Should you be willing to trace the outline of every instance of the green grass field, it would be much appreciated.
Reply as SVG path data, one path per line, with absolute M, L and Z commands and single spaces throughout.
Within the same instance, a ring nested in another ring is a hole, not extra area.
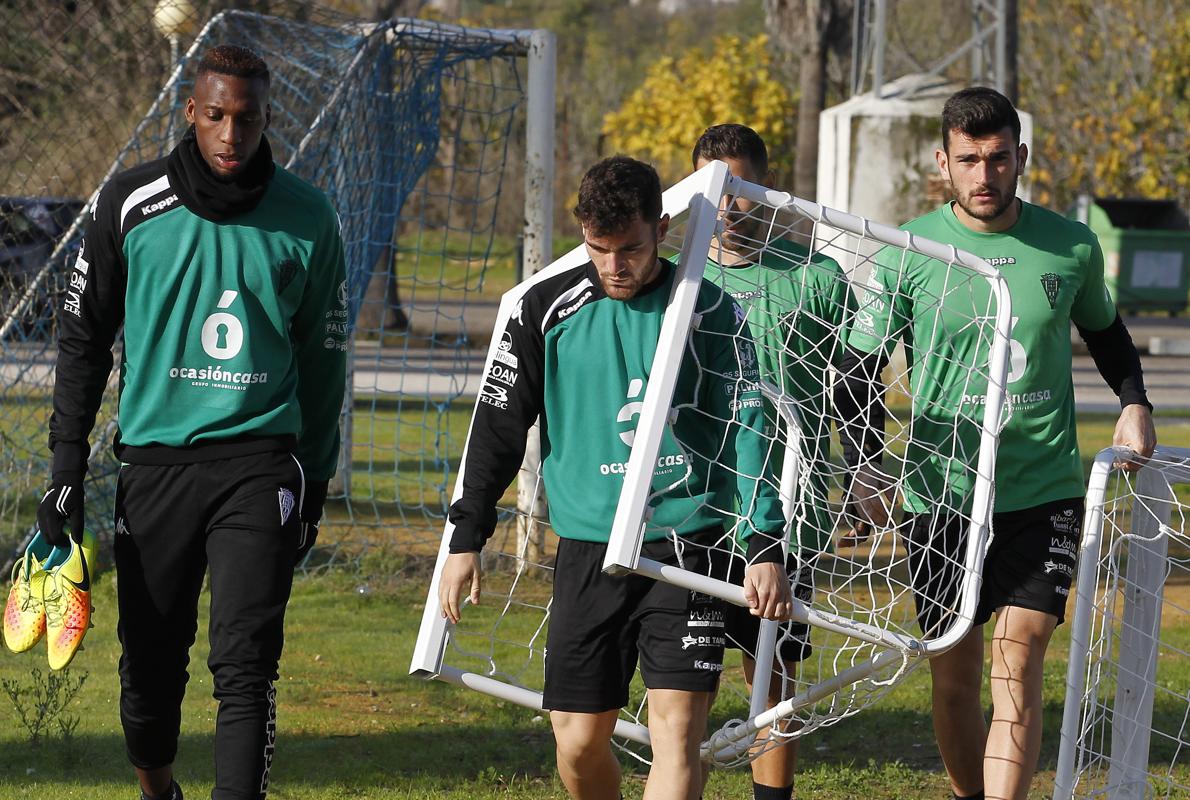
M 298 581 L 290 608 L 279 692 L 279 740 L 271 798 L 552 798 L 565 796 L 554 775 L 549 726 L 527 710 L 445 684 L 406 677 L 408 664 L 421 613 L 427 576 L 394 569 L 407 555 L 397 546 L 376 548 L 359 571 L 334 572 Z M 99 577 L 95 590 L 96 626 L 71 670 L 88 680 L 67 714 L 81 719 L 69 741 L 54 733 L 37 745 L 31 744 L 11 702 L 0 693 L 0 798 L 129 798 L 135 795 L 119 729 L 114 577 L 109 573 Z M 798 795 L 826 800 L 946 797 L 946 783 L 930 734 L 927 676 L 918 670 L 870 710 L 804 740 Z M 444 477 L 451 475 L 471 410 L 462 403 L 431 410 L 421 405 L 385 410 L 370 449 L 356 445 L 356 474 L 386 475 L 388 496 L 413 501 L 403 477 L 413 457 L 434 442 L 441 447 Z M 206 648 L 202 634 L 192 654 L 192 679 L 185 707 L 178 776 L 191 798 L 208 795 L 213 780 L 212 741 L 215 707 L 205 666 Z M 1034 795 L 1047 798 L 1052 781 L 1061 711 L 1068 627 L 1062 626 L 1050 655 L 1045 683 L 1047 733 Z M 1086 462 L 1112 437 L 1113 415 L 1080 415 L 1080 437 Z M 747 770 L 714 771 L 706 798 L 743 798 L 750 795 Z M 0 679 L 30 686 L 29 669 L 44 662 L 39 648 L 36 655 L 0 654 Z M 1157 420 L 1162 443 L 1190 447 L 1190 424 L 1185 413 Z M 1163 663 L 1162 680 L 1172 687 L 1190 687 L 1190 662 Z M 1190 619 L 1166 619 L 1168 637 L 1190 650 Z M 628 762 L 625 797 L 641 796 L 643 771 Z M 431 517 L 412 524 L 431 537 L 441 522 Z M 1181 608 L 1190 605 L 1190 587 L 1178 586 Z M 374 453 L 388 449 L 391 461 L 378 469 Z M 1159 713 L 1182 714 L 1186 709 L 1159 709 Z M 370 501 L 353 490 L 361 508 Z M 205 632 L 205 607 L 199 629 Z
M 360 578 L 331 574 L 299 582 L 289 609 L 286 648 L 278 690 L 278 746 L 273 768 L 271 798 L 552 798 L 565 796 L 553 773 L 549 727 L 530 711 L 444 684 L 405 676 L 424 596 L 421 584 L 359 592 Z M 95 590 L 96 625 L 71 670 L 88 673 L 85 686 L 69 711 L 82 719 L 70 742 L 55 736 L 31 746 L 7 698 L 0 698 L 0 798 L 129 798 L 135 796 L 119 730 L 113 583 L 110 574 L 101 578 Z M 804 740 L 798 792 L 802 798 L 944 798 L 946 784 L 930 737 L 926 674 L 919 670 L 874 708 Z M 192 677 L 186 701 L 177 775 L 190 797 L 206 797 L 213 780 L 212 735 L 215 710 L 201 635 L 192 655 Z M 1054 643 L 1045 681 L 1047 735 L 1034 797 L 1046 797 L 1052 778 L 1062 701 L 1066 627 Z M 745 798 L 749 784 L 746 770 L 714 771 L 706 798 Z M 26 681 L 29 669 L 43 660 L 41 648 L 30 654 L 0 656 L 0 679 Z M 1180 662 L 1162 676 L 1172 686 L 1190 686 L 1190 664 Z M 638 798 L 644 785 L 642 771 L 628 764 L 625 797 Z M 1190 646 L 1190 619 L 1170 620 L 1168 635 Z M 205 608 L 198 628 L 205 631 Z

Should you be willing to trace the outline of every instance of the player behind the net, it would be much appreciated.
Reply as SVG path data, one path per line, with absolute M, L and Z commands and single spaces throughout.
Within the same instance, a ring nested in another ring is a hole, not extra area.
M 1104 285 L 1102 250 L 1087 227 L 1015 197 L 1027 156 L 1017 113 L 1004 95 L 980 86 L 951 95 L 942 111 L 943 142 L 935 157 L 942 175 L 951 185 L 955 200 L 903 226 L 907 231 L 969 251 L 999 267 L 1012 300 L 1011 360 L 1006 389 L 1012 412 L 1001 432 L 996 466 L 992 530 L 973 627 L 957 645 L 931 659 L 933 721 L 937 742 L 956 798 L 1025 798 L 1038 758 L 1041 740 L 1043 660 L 1052 634 L 1063 618 L 1074 569 L 1083 512 L 1083 474 L 1076 434 L 1070 327 L 1073 321 L 1107 383 L 1119 396 L 1122 408 L 1113 443 L 1151 456 L 1156 440 L 1139 357 Z M 858 401 L 844 416 L 858 424 L 844 426 L 850 464 L 879 460 L 884 413 L 873 389 L 896 339 L 905 341 L 912 369 L 915 437 L 906 456 L 904 507 L 909 514 L 907 543 L 918 621 L 926 637 L 935 638 L 955 623 L 982 407 L 987 390 L 988 326 L 979 323 L 989 312 L 987 282 L 965 279 L 957 267 L 888 247 L 881 252 L 848 334 L 847 391 L 837 395 Z M 984 659 L 983 625 L 994 615 L 991 680 L 992 722 L 987 728 L 980 699 Z
M 540 415 L 544 479 L 553 529 L 559 534 L 545 662 L 544 707 L 550 711 L 560 777 L 573 798 L 618 799 L 621 772 L 609 743 L 620 709 L 626 705 L 637 661 L 648 693 L 648 719 L 653 761 L 644 796 L 651 799 L 695 800 L 702 790 L 699 748 L 723 664 L 723 601 L 642 576 L 612 577 L 601 571 L 643 396 L 676 268 L 657 253 L 668 228 L 657 173 L 648 165 L 619 155 L 596 164 L 583 178 L 575 211 L 591 261 L 531 286 L 503 330 L 501 355 L 487 367 L 462 468 L 462 496 L 448 512 L 454 531 L 440 583 L 440 603 L 450 621 L 459 621 L 461 595 L 480 602 L 480 550 L 496 528 L 496 503 L 519 470 L 529 428 Z M 690 334 L 673 398 L 676 417 L 667 425 L 652 483 L 654 493 L 641 556 L 708 574 L 709 552 L 732 524 L 721 509 L 752 507 L 745 589 L 754 612 L 772 620 L 788 617 L 790 597 L 778 545 L 784 520 L 772 480 L 758 480 L 766 466 L 752 342 L 737 336 L 739 307 L 717 287 L 704 280 L 696 305 L 702 321 Z M 753 365 L 740 380 L 740 363 Z
M 765 401 L 765 438 L 774 443 L 772 471 L 779 476 L 785 451 L 780 443 L 799 434 L 802 471 L 792 517 L 791 548 L 785 564 L 795 597 L 808 605 L 813 593 L 813 557 L 830 546 L 833 524 L 828 507 L 828 468 L 830 425 L 829 371 L 841 364 L 842 342 L 853 299 L 845 277 L 836 262 L 786 237 L 793 233 L 779 228 L 772 209 L 739 196 L 725 196 L 722 206 L 724 230 L 713 241 L 705 278 L 723 287 L 742 307 L 756 350 L 760 377 L 776 386 L 797 413 L 796 432 L 780 419 L 771 403 Z M 692 161 L 696 170 L 717 159 L 727 164 L 733 176 L 768 187 L 774 182 L 765 142 L 751 127 L 730 123 L 708 127 L 693 148 Z M 792 796 L 798 740 L 788 740 L 790 722 L 774 725 L 772 740 L 788 742 L 781 748 L 768 748 L 752 762 L 754 800 L 787 800 Z M 767 695 L 771 706 L 790 696 L 799 663 L 810 655 L 809 626 L 792 621 L 781 625 L 777 642 L 778 663 L 774 662 Z M 745 609 L 729 605 L 726 619 L 727 647 L 742 650 L 745 682 L 752 689 L 760 619 Z M 746 562 L 739 548 L 729 556 L 728 581 L 740 584 Z

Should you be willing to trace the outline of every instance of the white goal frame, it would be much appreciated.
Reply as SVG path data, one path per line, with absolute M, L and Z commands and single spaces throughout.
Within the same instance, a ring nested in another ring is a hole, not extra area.
M 1169 538 L 1167 532 L 1171 518 L 1174 484 L 1190 484 L 1190 449 L 1157 447 L 1154 459 L 1139 471 L 1135 481 L 1127 564 L 1124 569 L 1123 609 L 1110 633 L 1118 640 L 1110 752 L 1101 756 L 1108 764 L 1107 786 L 1096 790 L 1115 800 L 1140 800 L 1151 796 L 1148 767 L 1156 684 L 1157 659 Z M 1078 774 L 1087 759 L 1084 746 L 1088 726 L 1087 699 L 1098 694 L 1099 670 L 1089 671 L 1091 638 L 1096 628 L 1112 623 L 1096 607 L 1102 587 L 1104 514 L 1109 477 L 1118 464 L 1133 455 L 1130 451 L 1109 447 L 1096 455 L 1088 485 L 1073 616 L 1054 800 L 1070 800 L 1076 796 Z
M 949 628 L 934 639 L 915 638 L 816 610 L 794 599 L 793 619 L 884 648 L 868 661 L 852 666 L 771 708 L 767 700 L 767 670 L 759 670 L 750 701 L 749 718 L 713 734 L 702 746 L 703 760 L 727 760 L 747 751 L 758 733 L 801 708 L 888 667 L 944 652 L 962 639 L 973 623 L 990 523 L 995 456 L 1004 405 L 1012 305 L 1006 283 L 996 268 L 968 252 L 735 178 L 723 162 L 715 161 L 663 192 L 663 213 L 673 216 L 689 211 L 678 268 L 662 325 L 607 550 L 604 571 L 614 575 L 634 572 L 746 606 L 742 587 L 640 557 L 649 488 L 649 464 L 655 465 L 686 342 L 696 320 L 693 313 L 711 242 L 719 227 L 719 198 L 726 194 L 789 210 L 822 225 L 878 242 L 912 250 L 961 266 L 986 279 L 996 304 L 987 396 L 983 411 L 980 448 L 959 605 Z M 444 657 L 451 630 L 438 605 L 438 587 L 454 527 L 447 521 L 410 668 L 412 674 L 465 686 L 539 711 L 543 707 L 540 693 L 446 664 Z M 581 244 L 546 269 L 503 295 L 495 328 L 505 326 L 518 302 L 530 286 L 590 260 Z M 648 731 L 644 725 L 620 718 L 614 735 L 648 745 Z M 758 659 L 771 652 L 778 624 L 763 625 Z M 794 485 L 797 467 L 781 475 L 782 502 L 790 502 L 785 489 Z M 459 474 L 452 502 L 461 496 L 463 474 Z M 499 342 L 494 336 L 487 357 L 490 365 Z

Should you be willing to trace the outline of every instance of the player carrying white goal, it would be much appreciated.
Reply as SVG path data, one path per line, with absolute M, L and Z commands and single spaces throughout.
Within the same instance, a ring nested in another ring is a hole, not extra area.
M 496 528 L 496 504 L 519 469 L 529 428 L 540 415 L 544 484 L 550 500 L 550 524 L 559 535 L 546 652 L 543 706 L 551 712 L 560 775 L 571 797 L 581 800 L 617 800 L 621 773 L 609 742 L 620 710 L 627 704 L 637 661 L 648 693 L 649 731 L 653 762 L 645 792 L 647 800 L 696 800 L 702 788 L 699 748 L 723 664 L 723 601 L 640 575 L 609 576 L 601 570 L 639 414 L 676 268 L 657 254 L 668 228 L 657 173 L 647 165 L 620 155 L 596 164 L 583 178 L 576 209 L 590 261 L 531 286 L 501 332 L 501 347 L 486 371 L 461 469 L 462 494 L 448 512 L 454 531 L 440 581 L 439 602 L 448 620 L 459 621 L 463 593 L 480 603 L 480 550 Z M 742 581 L 753 613 L 771 619 L 788 618 L 791 603 L 780 544 L 785 522 L 774 481 L 765 479 L 767 452 L 753 346 L 741 327 L 742 311 L 721 289 L 704 280 L 699 291 L 700 324 L 690 333 L 671 407 L 678 410 L 668 430 L 652 476 L 653 499 L 642 552 L 646 557 L 707 574 L 711 549 L 736 522 L 732 509 L 750 508 L 746 528 L 749 561 Z
M 1104 285 L 1102 249 L 1089 229 L 1015 197 L 1028 154 L 1012 104 L 995 90 L 976 87 L 949 97 L 942 112 L 943 142 L 935 158 L 957 199 L 903 226 L 907 231 L 972 252 L 1000 268 L 1012 298 L 1011 364 L 1005 389 L 1013 411 L 1002 431 L 996 467 L 993 536 L 984 560 L 980 595 L 972 629 L 957 645 L 931 659 L 934 733 L 956 798 L 1025 799 L 1040 750 L 1043 660 L 1050 637 L 1063 618 L 1074 569 L 1083 511 L 1083 476 L 1076 434 L 1071 365 L 1070 322 L 1076 324 L 1105 380 L 1120 398 L 1122 410 L 1114 441 L 1146 457 L 1153 453 L 1155 438 L 1138 355 Z M 919 624 L 930 638 L 953 622 L 966 529 L 959 511 L 971 474 L 955 468 L 971 461 L 975 421 L 986 387 L 973 380 L 968 365 L 982 362 L 987 343 L 971 323 L 985 303 L 979 285 L 958 283 L 940 261 L 890 248 L 881 252 L 848 337 L 846 397 L 859 401 L 857 410 L 844 412 L 846 451 L 851 466 L 880 461 L 884 411 L 873 389 L 896 340 L 906 343 L 915 406 L 929 404 L 929 414 L 915 414 L 916 440 L 934 444 L 932 453 L 920 449 L 905 455 L 904 506 L 909 515 L 907 543 Z M 988 729 L 980 702 L 984 657 L 983 625 L 996 613 L 990 686 L 994 712 Z
M 830 447 L 829 368 L 840 364 L 847 319 L 854 305 L 847 281 L 835 260 L 815 253 L 774 229 L 774 210 L 741 197 L 723 196 L 724 231 L 713 240 L 705 278 L 722 286 L 742 307 L 757 351 L 760 377 L 772 383 L 796 408 L 799 418 L 801 454 L 807 476 L 794 506 L 792 551 L 787 557 L 787 571 L 796 597 L 808 605 L 813 594 L 813 556 L 829 547 L 834 525 L 829 512 L 827 463 Z M 766 143 L 753 129 L 738 123 L 713 125 L 702 134 L 693 148 L 692 163 L 697 170 L 717 159 L 726 163 L 734 177 L 769 187 L 773 180 Z M 752 761 L 754 800 L 788 800 L 792 796 L 798 739 L 792 739 L 781 747 L 768 749 Z M 789 696 L 798 663 L 810 655 L 809 625 L 789 621 L 778 633 L 777 650 L 781 664 L 774 664 L 768 687 L 770 707 Z M 752 690 L 760 622 L 744 608 L 727 606 L 727 647 L 742 650 L 745 683 Z M 777 413 L 766 403 L 766 436 L 772 440 L 792 434 L 782 430 Z M 743 579 L 744 553 L 735 552 L 726 579 L 737 584 Z M 783 449 L 775 449 L 772 470 L 779 475 Z M 789 719 L 777 724 L 776 737 L 788 733 Z

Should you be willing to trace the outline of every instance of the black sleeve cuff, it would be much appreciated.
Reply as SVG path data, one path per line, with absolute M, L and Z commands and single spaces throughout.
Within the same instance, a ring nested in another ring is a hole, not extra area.
M 452 554 L 471 552 L 481 552 L 484 543 L 484 539 L 478 531 L 471 529 L 456 527 L 452 535 L 449 551 Z
M 755 532 L 748 538 L 746 557 L 749 566 L 759 563 L 775 563 L 785 565 L 785 544 L 782 538 L 782 532 Z
M 86 474 L 89 454 L 89 447 L 85 441 L 58 441 L 53 444 L 53 455 L 51 473 L 55 477 L 61 474 L 75 476 Z

